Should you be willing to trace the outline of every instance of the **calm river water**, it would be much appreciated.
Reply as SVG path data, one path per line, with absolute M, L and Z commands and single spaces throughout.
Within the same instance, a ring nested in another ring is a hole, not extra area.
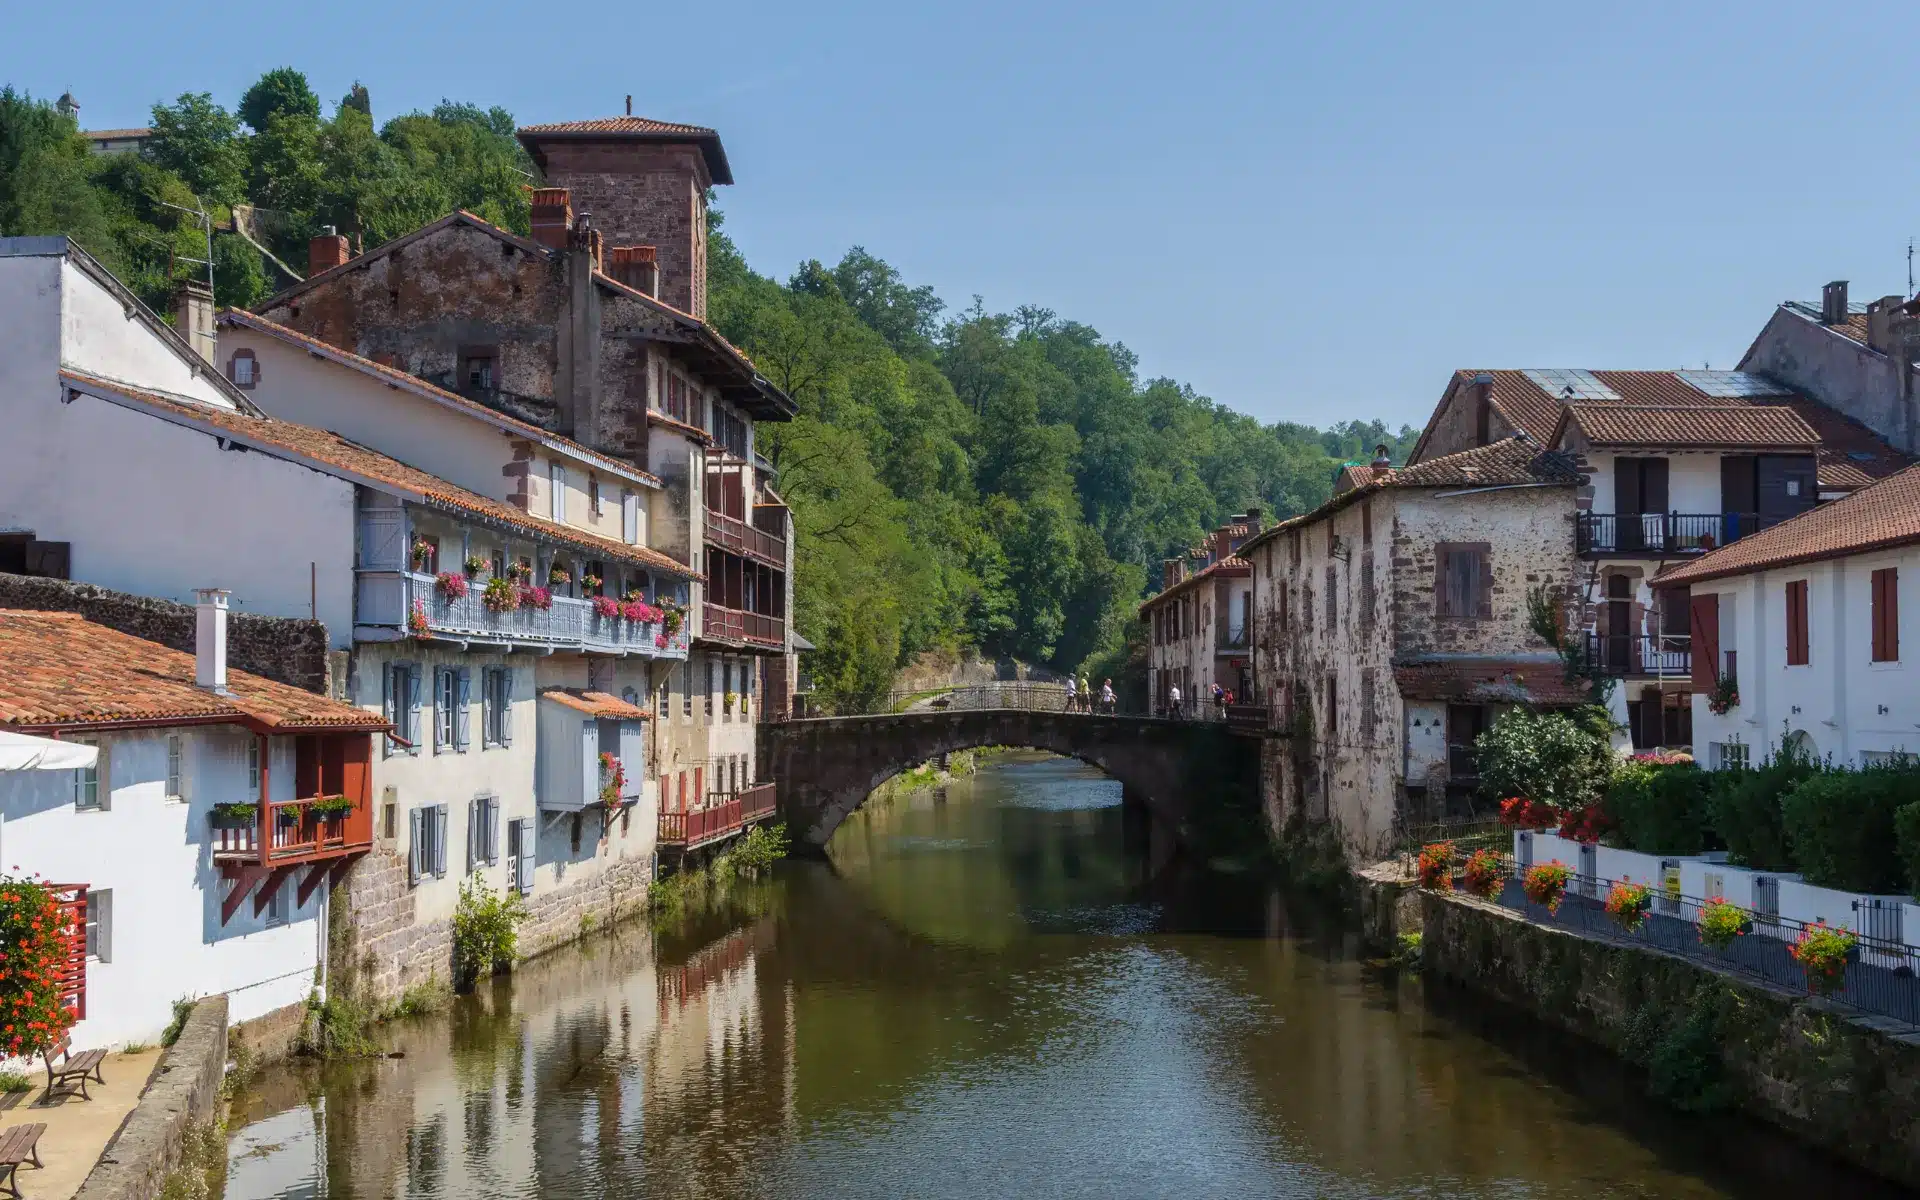
M 1122 816 L 1119 786 L 1075 762 L 1024 756 L 994 762 L 968 781 L 871 805 L 841 828 L 827 863 L 791 862 L 721 912 L 653 933 L 634 926 L 533 964 L 438 1017 L 400 1023 L 385 1034 L 402 1059 L 271 1071 L 241 1101 L 232 1124 L 228 1200 L 274 1197 L 878 1197 L 1544 1197 L 1895 1196 L 1751 1123 L 1684 1118 L 1650 1106 L 1627 1070 L 1474 998 L 1359 962 L 1347 938 L 1293 920 L 1278 898 L 1242 880 L 1175 868 L 1150 881 Z

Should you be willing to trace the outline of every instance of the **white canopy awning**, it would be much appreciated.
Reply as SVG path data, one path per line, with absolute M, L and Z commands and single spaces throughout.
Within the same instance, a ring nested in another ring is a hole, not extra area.
M 0 730 L 0 770 L 10 771 L 29 770 L 67 770 L 91 767 L 96 763 L 98 752 L 93 746 L 44 738 Z

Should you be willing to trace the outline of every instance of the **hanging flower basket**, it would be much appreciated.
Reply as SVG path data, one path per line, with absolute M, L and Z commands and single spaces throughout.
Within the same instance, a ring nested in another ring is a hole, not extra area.
M 1724 951 L 1738 938 L 1752 932 L 1752 919 L 1745 910 L 1722 899 L 1710 899 L 1702 906 L 1697 924 L 1700 941 L 1711 949 Z
M 451 603 L 464 598 L 469 594 L 470 584 L 466 575 L 452 572 L 442 572 L 436 578 L 435 582 L 437 590 L 446 602 Z
M 436 547 L 432 544 L 423 539 L 416 539 L 411 546 L 411 557 L 413 565 L 416 570 L 423 570 L 433 559 Z
M 1624 880 L 1613 885 L 1606 900 L 1605 909 L 1609 916 L 1623 929 L 1629 932 L 1638 930 L 1651 910 L 1652 890 L 1646 885 Z
M 655 635 L 655 647 L 661 649 L 667 648 L 668 644 L 668 639 L 665 633 Z
M 463 565 L 465 573 L 470 577 L 475 577 L 488 569 L 489 565 L 488 559 L 476 554 L 466 556 Z
M 482 592 L 482 604 L 490 612 L 501 613 L 510 611 L 518 607 L 520 603 L 518 588 L 508 579 L 496 577 L 488 581 Z
M 1417 875 L 1420 886 L 1428 890 L 1451 891 L 1453 887 L 1452 877 L 1456 854 L 1455 845 L 1450 841 L 1428 844 L 1419 853 L 1417 867 Z
M 1805 972 L 1809 995 L 1828 995 L 1843 988 L 1847 966 L 1857 955 L 1858 939 L 1850 930 L 1828 926 L 1823 920 L 1805 928 L 1797 942 L 1788 950 Z
M 552 605 L 552 592 L 547 588 L 537 586 L 521 589 L 520 598 L 522 607 L 543 610 L 550 609 Z
M 609 809 L 618 809 L 621 805 L 625 782 L 624 765 L 616 756 L 608 752 L 601 752 L 600 757 L 601 778 L 600 801 Z
M 424 601 L 416 597 L 412 602 L 407 619 L 408 635 L 416 640 L 425 640 L 430 637 L 431 629 Z
M 619 602 L 608 596 L 595 596 L 593 602 L 594 613 L 599 617 L 605 619 L 614 619 L 620 616 L 621 607 Z
M 509 579 L 522 583 L 528 582 L 532 579 L 533 569 L 530 563 L 523 561 L 517 561 L 507 565 L 506 572 Z
M 318 819 L 329 821 L 337 820 L 343 817 L 353 809 L 353 801 L 348 795 L 317 797 L 308 807 L 310 812 Z
M 1491 898 L 1503 887 L 1507 877 L 1507 869 L 1499 853 L 1490 849 L 1482 849 L 1474 852 L 1465 865 L 1464 874 L 1465 891 L 1482 898 Z
M 1707 704 L 1710 712 L 1716 715 L 1724 715 L 1739 705 L 1740 701 L 1736 680 L 1730 675 L 1722 674 L 1716 677 L 1715 685 L 1708 695 Z
M 665 634 L 670 638 L 680 629 L 684 619 L 684 609 L 676 603 L 669 601 L 663 606 L 661 620 Z
M 595 591 L 601 588 L 603 584 L 603 578 L 591 573 L 582 575 L 581 580 L 582 587 L 590 591 Z
M 571 580 L 571 575 L 564 567 L 555 566 L 549 569 L 549 585 L 557 587 L 566 585 Z
M 1523 878 L 1523 890 L 1530 901 L 1544 906 L 1552 913 L 1556 913 L 1564 897 L 1569 877 L 1568 867 L 1557 859 L 1530 869 Z

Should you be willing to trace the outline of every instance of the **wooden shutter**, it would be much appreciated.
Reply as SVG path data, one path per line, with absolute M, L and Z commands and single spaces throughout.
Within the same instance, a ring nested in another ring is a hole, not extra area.
M 89 885 L 47 883 L 46 887 L 53 896 L 62 922 L 68 925 L 69 940 L 67 953 L 56 969 L 58 990 L 61 1000 L 74 1009 L 76 1021 L 85 1019 L 87 1015 L 86 993 L 87 969 L 86 931 Z
M 481 832 L 483 801 L 478 798 L 470 798 L 467 808 L 466 837 L 466 874 L 470 875 L 478 864 L 480 858 L 479 843 Z
M 499 698 L 497 703 L 500 711 L 499 721 L 500 743 L 501 747 L 510 747 L 512 740 L 512 668 L 499 668 Z
M 1807 604 L 1808 600 L 1808 580 L 1795 580 L 1786 584 L 1786 648 L 1788 665 L 1807 665 L 1810 660 L 1810 653 Z
M 1898 591 L 1898 578 L 1897 567 L 1874 570 L 1871 576 L 1872 662 L 1890 662 L 1899 660 Z
M 490 796 L 484 799 L 486 815 L 485 829 L 486 837 L 484 844 L 487 859 L 490 863 L 497 862 L 499 857 L 500 805 L 498 798 Z
M 471 670 L 463 666 L 455 672 L 454 698 L 455 702 L 454 717 L 455 750 L 465 753 L 470 743 L 470 698 Z
M 1647 458 L 1643 462 L 1642 497 L 1642 513 L 1666 513 L 1669 506 L 1669 461 L 1664 458 Z
M 409 842 L 408 863 L 409 885 L 416 886 L 425 868 L 424 858 L 423 833 L 423 812 L 417 808 L 409 810 Z
M 418 664 L 411 664 L 399 669 L 404 672 L 407 694 L 408 714 L 407 733 L 414 746 L 409 752 L 417 754 L 421 740 L 419 733 L 420 723 L 422 670 Z
M 431 812 L 434 828 L 434 873 L 436 877 L 444 877 L 447 868 L 448 814 L 447 805 L 435 805 Z
M 397 725 L 394 698 L 394 667 L 390 663 L 381 670 L 382 686 L 382 714 L 390 724 Z M 382 758 L 387 757 L 395 753 L 396 743 L 382 733 L 380 737 L 382 745 Z M 399 733 L 397 728 L 392 732 Z
M 1709 692 L 1716 686 L 1719 655 L 1718 594 L 1691 595 L 1689 606 L 1690 613 L 1691 685 L 1697 692 Z
M 518 823 L 520 828 L 519 853 L 517 868 L 519 888 L 522 895 L 529 895 L 534 890 L 535 847 L 534 824 L 524 819 Z

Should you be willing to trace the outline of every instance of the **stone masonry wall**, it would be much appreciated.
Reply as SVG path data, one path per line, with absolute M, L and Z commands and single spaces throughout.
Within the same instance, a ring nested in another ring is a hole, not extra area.
M 194 651 L 196 614 L 194 606 L 157 598 L 140 596 L 72 581 L 0 573 L 0 608 L 76 613 L 103 626 L 189 653 Z M 327 627 L 319 621 L 230 612 L 228 622 L 229 666 L 320 694 L 331 694 L 333 660 L 329 654 Z
M 1517 1007 L 1552 1025 L 1631 1059 L 1641 1058 L 1648 1025 L 1668 1030 L 1703 1014 L 1714 1021 L 1714 1039 L 1738 1107 L 1858 1165 L 1911 1186 L 1920 1184 L 1920 1032 L 1900 1023 L 1852 1015 L 1837 1007 L 1657 951 L 1602 942 L 1534 923 L 1518 913 L 1458 895 L 1421 892 L 1422 968 Z
M 228 1053 L 227 1002 L 223 995 L 197 1001 L 174 1045 L 166 1050 L 133 1111 L 127 1117 L 76 1194 L 77 1200 L 149 1200 L 161 1194 L 162 1181 L 181 1161 L 187 1128 L 213 1119 L 219 1104 Z M 29 1177 L 23 1182 L 37 1195 Z

